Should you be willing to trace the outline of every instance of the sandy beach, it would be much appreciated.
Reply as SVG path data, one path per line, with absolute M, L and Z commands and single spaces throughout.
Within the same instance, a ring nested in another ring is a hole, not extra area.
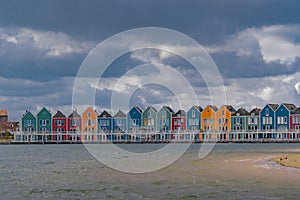
M 290 167 L 299 168 L 300 170 L 300 154 L 287 154 L 273 159 L 275 162 L 283 166 Z

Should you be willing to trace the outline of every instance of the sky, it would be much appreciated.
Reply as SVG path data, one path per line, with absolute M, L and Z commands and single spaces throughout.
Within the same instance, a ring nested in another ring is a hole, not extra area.
M 144 27 L 161 27 L 181 32 L 201 44 L 215 63 L 222 77 L 226 94 L 226 104 L 232 104 L 236 109 L 243 107 L 249 110 L 255 107 L 262 107 L 268 103 L 279 103 L 288 102 L 300 107 L 300 14 L 299 10 L 300 2 L 296 0 L 278 1 L 249 0 L 241 1 L 204 1 L 136 0 L 114 0 L 108 1 L 92 0 L 88 1 L 76 0 L 29 0 L 25 1 L 12 0 L 1 2 L 0 11 L 0 109 L 8 109 L 10 120 L 19 120 L 27 109 L 36 114 L 44 105 L 54 114 L 60 109 L 68 116 L 72 109 L 72 94 L 77 73 L 86 57 L 100 43 L 118 33 L 132 29 Z M 128 95 L 128 107 L 137 105 L 144 109 L 151 104 L 158 108 L 162 105 L 171 105 L 175 111 L 184 103 L 183 109 L 188 109 L 188 105 L 198 104 L 203 107 L 211 103 L 211 96 L 204 79 L 186 59 L 158 49 L 143 49 L 130 52 L 116 59 L 107 69 L 97 85 L 87 83 L 86 87 L 90 87 L 96 89 L 95 108 L 99 113 L 104 109 L 115 112 L 119 109 L 127 109 L 119 106 L 112 108 L 112 94 Z M 175 70 L 189 81 L 197 97 L 197 102 L 184 92 L 186 86 L 168 73 L 170 68 Z M 137 66 L 148 63 L 154 65 L 141 72 L 128 73 Z M 174 85 L 179 90 L 175 93 L 166 85 Z M 215 104 L 220 107 L 224 101 L 215 100 Z M 152 84 L 143 84 L 145 80 L 153 80 Z M 164 85 L 156 84 L 162 81 L 166 84 Z M 186 51 L 193 51 L 187 47 Z

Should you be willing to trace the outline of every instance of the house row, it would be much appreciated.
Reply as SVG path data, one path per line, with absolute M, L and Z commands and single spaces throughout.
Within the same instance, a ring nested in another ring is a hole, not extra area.
M 267 104 L 263 109 L 255 108 L 249 112 L 244 107 L 237 110 L 230 105 L 224 105 L 219 108 L 212 105 L 207 105 L 204 109 L 200 106 L 192 106 L 186 113 L 183 109 L 174 112 L 170 106 L 163 106 L 158 112 L 153 106 L 149 106 L 146 110 L 142 111 L 139 107 L 135 106 L 126 114 L 119 110 L 114 116 L 105 110 L 99 114 L 90 107 L 81 115 L 74 111 L 67 117 L 60 110 L 53 116 L 47 108 L 42 108 L 35 117 L 31 112 L 27 111 L 22 117 L 21 130 L 24 132 L 86 132 L 95 133 L 99 132 L 106 133 L 122 133 L 127 132 L 131 133 L 146 132 L 175 132 L 192 131 L 196 132 L 207 131 L 237 131 L 241 132 L 250 131 L 275 131 L 298 130 L 300 127 L 300 109 L 293 104 L 284 103 L 280 105 L 276 104 Z

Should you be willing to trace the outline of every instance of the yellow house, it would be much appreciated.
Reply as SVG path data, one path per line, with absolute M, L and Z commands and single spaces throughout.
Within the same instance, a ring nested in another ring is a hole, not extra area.
M 211 131 L 215 130 L 215 114 L 218 109 L 216 106 L 209 105 L 202 111 L 201 116 L 201 130 L 204 131 Z
M 98 118 L 96 111 L 92 109 L 94 108 L 89 107 L 82 115 L 82 131 L 86 133 L 97 133 L 97 116 Z
M 230 131 L 231 127 L 231 115 L 235 113 L 237 111 L 230 105 L 223 105 L 216 113 L 216 127 L 218 131 Z

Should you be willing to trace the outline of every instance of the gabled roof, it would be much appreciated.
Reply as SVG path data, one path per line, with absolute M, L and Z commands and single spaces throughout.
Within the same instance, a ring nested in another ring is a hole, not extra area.
M 240 108 L 231 116 L 238 116 L 238 114 L 241 116 L 246 116 L 251 114 L 244 108 Z
M 126 119 L 126 114 L 120 110 L 113 116 L 115 118 L 120 117 L 124 118 L 125 117 Z
M 174 114 L 175 113 L 170 106 L 164 106 L 164 108 L 166 108 L 170 113 Z
M 44 110 L 45 111 L 50 114 L 51 114 L 49 110 L 47 110 L 44 106 L 38 113 L 37 115 L 41 114 Z
M 110 114 L 105 110 L 97 117 L 104 118 L 102 117 L 111 118 L 112 117 L 111 114 Z
M 200 112 L 204 111 L 202 110 L 204 109 L 200 106 L 195 105 L 192 107 L 194 107 Z
M 66 117 L 62 112 L 58 110 L 57 113 L 52 117 L 55 118 L 66 118 Z
M 251 110 L 250 114 L 254 113 L 252 114 L 256 115 L 259 115 L 261 110 L 260 108 L 255 108 Z
M 230 105 L 223 105 L 231 112 L 236 112 L 236 110 Z
M 137 110 L 141 113 L 143 112 L 142 109 L 137 106 L 134 106 L 131 110 L 135 108 Z
M 293 112 L 297 110 L 297 107 L 293 104 L 285 103 L 281 104 L 284 105 L 288 110 Z
M 183 110 L 178 110 L 177 112 L 172 114 L 172 116 L 176 117 L 176 116 L 180 115 L 178 116 L 186 116 L 186 112 Z
M 8 116 L 8 111 L 6 110 L 0 110 L 0 116 Z
M 152 109 L 156 112 L 158 111 L 152 106 L 148 106 L 146 110 L 145 111 L 148 109 Z
M 274 111 L 280 106 L 278 104 L 268 104 Z
M 27 109 L 25 113 L 24 113 L 22 118 L 26 117 L 27 115 L 31 116 L 36 119 L 36 117 L 29 111 Z
M 296 111 L 291 114 L 300 114 L 300 106 L 297 110 L 296 108 Z
M 70 118 L 81 118 L 81 116 L 76 112 L 78 111 L 74 111 L 67 117 Z
M 213 105 L 207 105 L 205 109 L 208 108 L 210 108 L 215 112 L 219 109 L 215 106 Z

